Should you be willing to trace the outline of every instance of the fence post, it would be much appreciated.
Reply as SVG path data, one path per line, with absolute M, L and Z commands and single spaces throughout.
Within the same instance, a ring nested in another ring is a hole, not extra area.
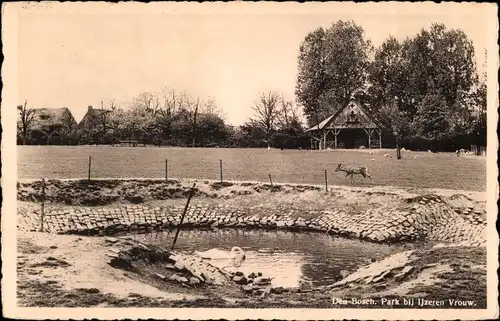
M 88 167 L 88 180 L 90 180 L 91 174 L 91 156 L 89 156 Z
M 223 170 L 222 159 L 220 159 L 220 182 L 223 183 Z
M 187 202 L 179 224 L 175 235 L 171 249 L 172 250 L 174 249 L 178 236 L 180 232 L 181 227 L 185 216 L 189 206 L 190 201 L 194 193 L 194 189 L 196 185 L 196 183 L 194 183 L 190 191 Z
M 165 180 L 168 181 L 168 159 L 165 159 Z
M 272 187 L 273 187 L 273 183 L 272 178 L 270 172 L 269 174 L 269 178 L 271 186 Z
M 45 179 L 43 178 L 42 177 L 41 195 L 41 225 L 40 232 L 43 232 L 44 228 L 43 227 L 44 223 L 44 219 L 45 201 Z
M 324 172 L 325 178 L 325 187 L 327 193 L 328 191 L 328 180 L 327 171 L 325 168 Z

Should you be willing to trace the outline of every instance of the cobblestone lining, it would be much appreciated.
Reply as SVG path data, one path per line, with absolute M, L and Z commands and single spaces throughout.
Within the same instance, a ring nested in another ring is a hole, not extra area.
M 484 213 L 476 212 L 457 212 L 437 195 L 431 194 L 409 199 L 407 204 L 396 208 L 379 207 L 360 212 L 347 212 L 339 210 L 320 210 L 307 212 L 294 210 L 288 211 L 260 207 L 244 208 L 233 208 L 226 206 L 190 206 L 184 220 L 183 227 L 220 227 L 306 230 L 326 232 L 330 234 L 357 238 L 374 242 L 401 242 L 418 240 L 444 242 L 472 246 L 485 246 L 486 240 Z M 110 235 L 132 231 L 146 232 L 177 227 L 184 207 L 150 207 L 139 205 L 133 205 L 114 208 L 63 208 L 46 211 L 44 218 L 44 231 L 63 234 Z M 18 229 L 36 231 L 40 230 L 40 207 L 20 206 L 18 210 Z M 311 217 L 314 219 L 307 219 L 303 217 Z

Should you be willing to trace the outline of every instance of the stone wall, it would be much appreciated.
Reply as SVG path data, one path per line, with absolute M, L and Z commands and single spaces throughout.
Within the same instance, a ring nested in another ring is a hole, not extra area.
M 484 212 L 457 212 L 440 197 L 432 194 L 411 198 L 405 205 L 393 208 L 382 207 L 360 212 L 347 212 L 343 210 L 289 211 L 261 207 L 233 208 L 226 206 L 190 206 L 183 223 L 184 227 L 218 227 L 308 230 L 326 232 L 330 234 L 357 238 L 375 242 L 401 242 L 418 240 L 451 243 L 463 243 L 461 245 L 484 246 L 486 241 Z M 44 219 L 44 231 L 54 233 L 96 235 L 111 235 L 133 231 L 145 232 L 176 227 L 179 223 L 184 207 L 151 207 L 140 205 L 131 206 L 94 208 L 90 207 L 47 209 Z M 40 230 L 41 218 L 39 206 L 18 206 L 18 228 L 33 231 Z

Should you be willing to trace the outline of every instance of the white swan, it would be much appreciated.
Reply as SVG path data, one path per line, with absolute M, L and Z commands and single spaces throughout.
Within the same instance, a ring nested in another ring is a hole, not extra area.
M 243 250 L 239 247 L 233 247 L 230 252 L 224 251 L 216 248 L 201 252 L 195 251 L 195 255 L 199 256 L 204 259 L 238 259 L 240 260 L 245 259 L 245 254 Z

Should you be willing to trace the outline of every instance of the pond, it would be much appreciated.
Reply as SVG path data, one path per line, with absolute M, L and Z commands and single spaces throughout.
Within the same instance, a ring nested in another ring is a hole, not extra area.
M 261 272 L 264 277 L 273 277 L 272 286 L 297 287 L 301 283 L 307 283 L 314 287 L 334 283 L 342 270 L 351 272 L 362 266 L 370 263 L 372 259 L 380 260 L 392 254 L 407 250 L 416 245 L 392 245 L 371 243 L 358 240 L 332 237 L 323 233 L 312 232 L 308 233 L 300 232 L 229 229 L 183 230 L 179 235 L 175 249 L 182 252 L 191 253 L 195 251 L 203 251 L 214 248 L 230 251 L 232 247 L 238 246 L 245 251 L 246 258 L 239 267 L 232 267 L 232 271 L 241 271 L 246 275 Z M 161 245 L 170 249 L 176 231 L 163 231 L 163 232 L 133 235 L 136 240 L 147 243 Z

